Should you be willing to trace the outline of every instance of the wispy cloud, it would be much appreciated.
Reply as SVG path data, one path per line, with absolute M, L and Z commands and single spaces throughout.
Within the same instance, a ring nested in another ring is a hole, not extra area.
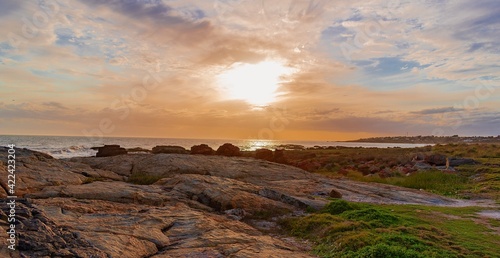
M 464 109 L 462 108 L 446 107 L 442 107 L 444 108 L 438 108 L 426 109 L 418 111 L 410 112 L 413 114 L 425 115 L 434 114 L 440 114 L 447 113 L 464 111 Z

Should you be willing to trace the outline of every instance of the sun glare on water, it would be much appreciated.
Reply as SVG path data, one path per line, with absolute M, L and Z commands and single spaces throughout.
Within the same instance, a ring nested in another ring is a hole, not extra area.
M 281 83 L 285 82 L 283 77 L 290 74 L 294 71 L 289 67 L 284 66 L 282 63 L 275 61 L 264 61 L 256 64 L 240 63 L 235 63 L 227 70 L 219 75 L 217 79 L 219 84 L 225 93 L 227 98 L 243 100 L 253 105 L 259 106 L 263 106 L 273 102 L 277 96 L 277 90 L 280 84 Z

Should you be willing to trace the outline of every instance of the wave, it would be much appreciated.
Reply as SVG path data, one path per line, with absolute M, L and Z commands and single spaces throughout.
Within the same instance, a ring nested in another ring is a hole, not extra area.
M 6 146 L 9 144 L 14 144 L 20 148 L 25 148 L 49 154 L 55 158 L 85 157 L 94 156 L 98 152 L 90 147 L 95 147 L 102 146 L 106 144 L 117 144 L 125 148 L 131 148 L 140 147 L 146 149 L 151 149 L 155 146 L 160 145 L 175 145 L 190 149 L 192 145 L 207 144 L 214 149 L 227 142 L 232 143 L 244 150 L 250 151 L 262 148 L 266 148 L 273 149 L 278 147 L 282 148 L 288 146 L 300 145 L 305 147 L 324 146 L 366 147 L 388 148 L 389 147 L 400 147 L 404 148 L 425 146 L 425 144 L 399 144 L 367 143 L 312 141 L 289 141 L 249 139 L 245 140 L 203 139 L 182 139 L 160 138 L 135 138 L 113 137 L 105 137 L 97 141 L 89 141 L 88 137 L 66 136 L 8 136 L 0 135 L 0 146 Z
M 98 152 L 94 150 L 93 150 L 86 146 L 82 145 L 75 145 L 73 146 L 56 149 L 39 149 L 39 151 L 44 152 L 54 157 L 55 158 L 62 158 L 81 157 L 86 157 L 93 156 Z

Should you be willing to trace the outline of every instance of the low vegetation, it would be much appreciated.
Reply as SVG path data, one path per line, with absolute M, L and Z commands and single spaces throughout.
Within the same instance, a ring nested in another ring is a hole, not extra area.
M 385 149 L 369 148 L 350 148 L 340 147 L 327 149 L 323 148 L 310 149 L 301 151 L 287 151 L 287 157 L 289 164 L 317 173 L 331 177 L 345 177 L 359 181 L 383 183 L 417 189 L 421 189 L 438 194 L 456 198 L 489 198 L 500 202 L 500 144 L 456 144 L 439 145 L 414 148 L 389 148 Z M 436 169 L 422 170 L 414 167 L 414 159 L 419 155 L 431 155 L 434 154 L 444 155 L 450 158 L 452 157 L 473 159 L 479 163 L 455 166 L 453 171 L 444 172 Z
M 320 257 L 460 257 L 500 257 L 497 250 L 500 243 L 500 220 L 481 217 L 478 212 L 485 208 L 472 207 L 458 208 L 409 205 L 384 205 L 352 203 L 336 199 L 321 210 L 304 217 L 295 217 L 283 219 L 280 223 L 285 233 L 309 240 L 314 243 L 313 252 Z M 291 164 L 330 177 L 344 177 L 358 181 L 382 183 L 423 190 L 455 198 L 492 199 L 500 203 L 500 145 L 492 144 L 447 144 L 408 149 L 394 148 L 385 149 L 341 148 L 320 149 L 289 152 L 287 156 Z M 424 156 L 434 154 L 444 155 L 449 158 L 454 157 L 474 159 L 476 164 L 459 165 L 450 170 L 435 167 L 425 170 L 413 167 L 417 155 Z
M 471 197 L 463 191 L 470 190 L 473 186 L 470 179 L 468 177 L 457 174 L 445 173 L 435 170 L 425 171 L 412 174 L 408 176 L 399 176 L 383 178 L 379 176 L 373 176 L 367 177 L 358 172 L 353 171 L 348 173 L 346 176 L 351 179 L 357 180 L 358 181 L 382 183 L 416 189 L 421 189 L 430 192 L 450 197 L 469 199 Z
M 313 253 L 321 257 L 484 257 L 498 257 L 498 245 L 500 245 L 500 236 L 492 233 L 494 226 L 487 220 L 481 220 L 482 223 L 477 223 L 479 208 L 450 208 L 409 205 L 379 205 L 355 203 L 351 203 L 341 200 L 333 201 L 322 210 L 304 217 L 283 219 L 280 223 L 283 229 L 289 234 L 312 241 L 314 245 Z

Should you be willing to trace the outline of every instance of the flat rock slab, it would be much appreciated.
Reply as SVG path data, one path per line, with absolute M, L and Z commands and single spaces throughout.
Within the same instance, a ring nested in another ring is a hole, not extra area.
M 159 154 L 157 155 L 126 155 L 103 158 L 74 158 L 70 160 L 84 163 L 95 169 L 108 170 L 120 175 L 130 176 L 134 173 L 151 176 L 170 178 L 183 174 L 228 178 L 266 188 L 296 199 L 313 207 L 319 207 L 329 202 L 327 198 L 333 188 L 342 194 L 342 198 L 349 201 L 394 204 L 416 204 L 446 206 L 491 206 L 495 203 L 481 203 L 473 201 L 452 199 L 418 190 L 382 184 L 358 182 L 345 179 L 333 179 L 310 173 L 298 168 L 281 164 L 250 158 L 214 156 L 167 154 Z

